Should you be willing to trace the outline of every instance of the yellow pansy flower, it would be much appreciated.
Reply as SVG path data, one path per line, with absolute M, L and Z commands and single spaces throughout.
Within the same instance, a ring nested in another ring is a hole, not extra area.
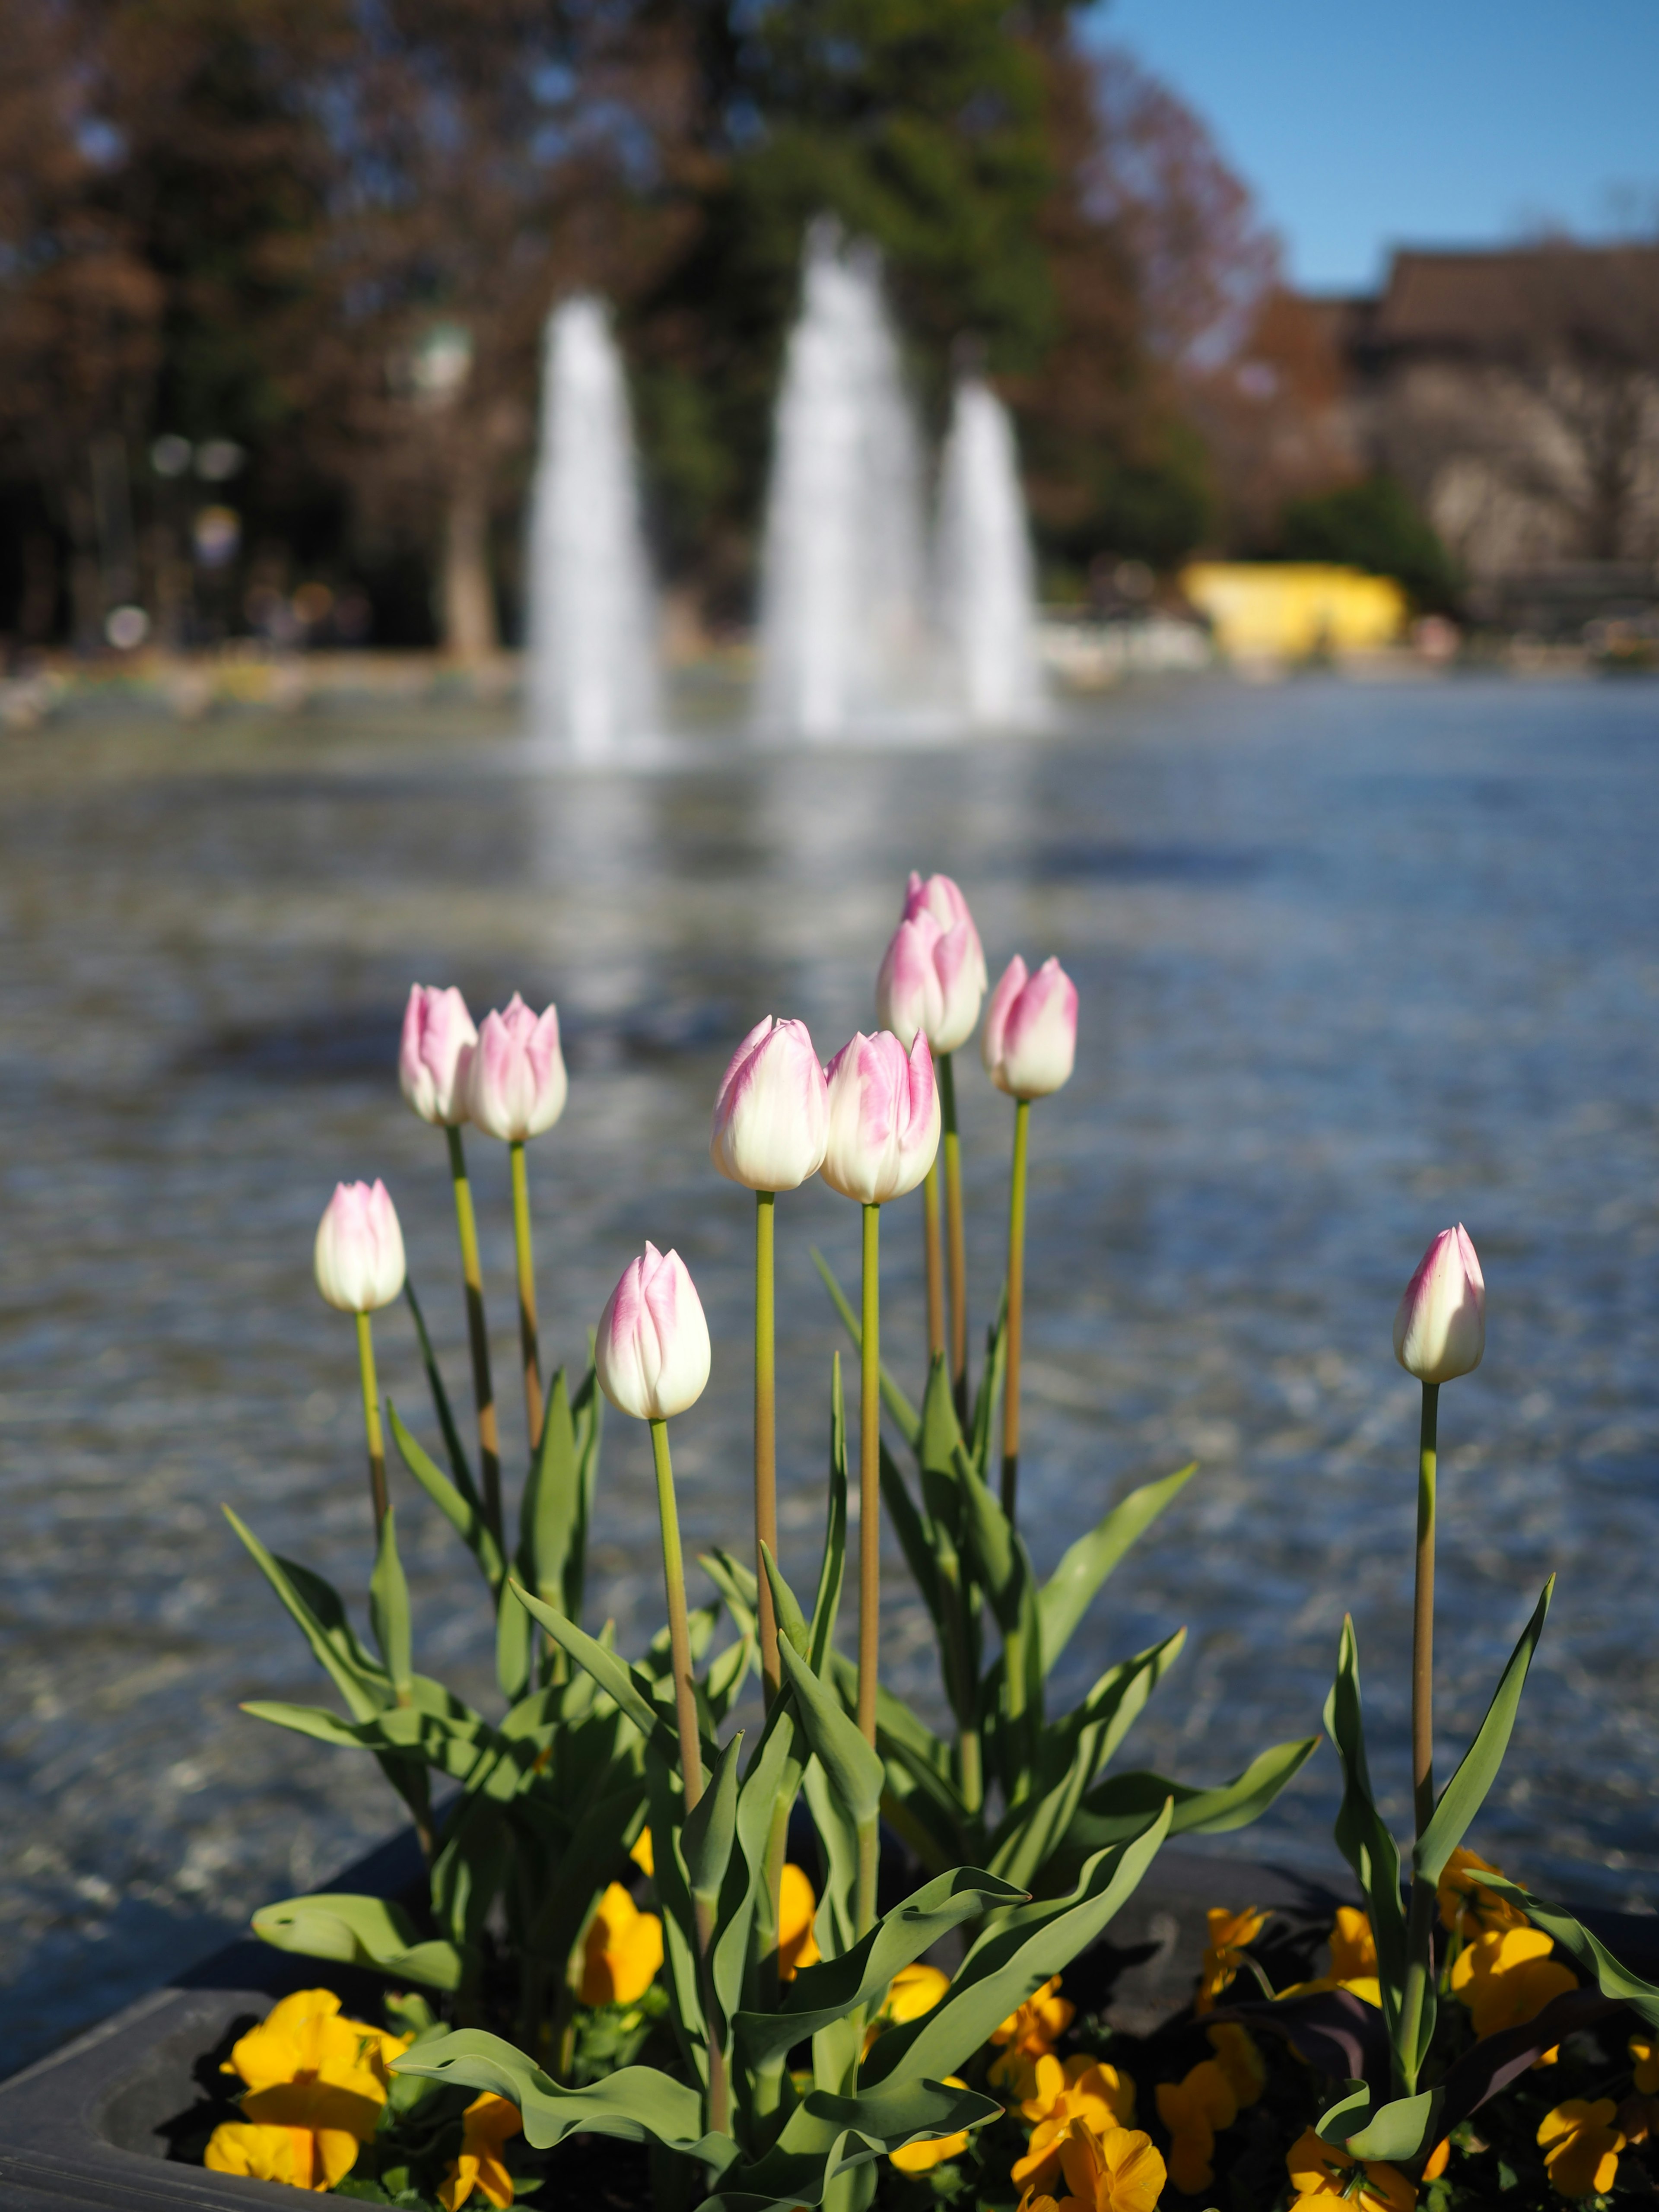
M 1553 1998 L 1577 1986 L 1576 1976 L 1566 1966 L 1551 1958 L 1552 1941 L 1544 1931 L 1528 1927 L 1491 1930 L 1468 1945 L 1455 1961 L 1449 1979 L 1453 1992 L 1469 2010 L 1477 2039 L 1533 2021 Z
M 1287 2154 L 1286 2166 L 1297 2196 L 1295 2212 L 1311 2212 L 1318 2204 L 1344 2205 L 1352 2212 L 1414 2212 L 1417 2190 L 1393 2164 L 1374 2160 L 1358 2161 L 1343 2148 L 1326 2142 L 1310 2127 Z
M 1449 2137 L 1441 2139 L 1425 2162 L 1423 2169 L 1422 2179 L 1425 2182 L 1431 2181 L 1444 2174 L 1449 2161 L 1451 2144 Z
M 447 2212 L 459 2212 L 476 2188 L 496 2209 L 513 2206 L 515 2189 L 500 2154 L 505 2141 L 520 2132 L 523 2122 L 518 2107 L 507 2099 L 487 2091 L 477 2098 L 463 2115 L 463 2143 L 459 2159 L 452 2163 L 436 2196 Z
M 663 1928 L 659 1916 L 639 1911 L 628 1890 L 614 1881 L 604 1892 L 585 1940 L 580 1993 L 582 2002 L 591 2006 L 634 2003 L 649 1988 L 663 1962 Z
M 1255 1939 L 1267 1921 L 1268 1913 L 1250 1907 L 1239 1913 L 1212 1907 L 1206 1915 L 1210 1939 L 1204 1952 L 1200 1990 L 1194 2008 L 1200 2015 L 1212 2009 L 1218 1995 L 1232 1981 L 1242 1963 L 1243 1948 Z
M 1156 2097 L 1159 2118 L 1172 2137 L 1168 2171 L 1178 2191 L 1189 2195 L 1207 2189 L 1213 2179 L 1214 2134 L 1233 2124 L 1238 2109 L 1227 2075 L 1214 2057 L 1195 2063 L 1179 2083 L 1166 2082 L 1157 2084 Z
M 1449 1932 L 1460 1932 L 1469 1941 L 1486 1932 L 1529 1926 L 1526 1914 L 1470 1877 L 1470 1869 L 1500 1875 L 1502 1870 L 1472 1850 L 1460 1845 L 1453 1850 L 1437 1883 L 1437 1896 L 1441 1924 Z
M 647 1878 L 654 1877 L 654 1860 L 652 1832 L 648 1823 L 641 1830 L 629 1855 L 632 1862 L 638 1866 Z
M 990 2042 L 1002 2048 L 1002 2055 L 991 2066 L 989 2078 L 994 2083 L 1018 2084 L 1020 2096 L 1029 2095 L 1032 2071 L 1029 2062 L 1051 2051 L 1074 2016 L 1075 2006 L 1058 1995 L 1062 1978 L 1056 1974 L 990 2033 Z
M 969 2131 L 965 2130 L 949 2136 L 911 2143 L 889 2154 L 891 2166 L 906 2173 L 926 2172 L 965 2149 L 969 2141 Z M 943 2076 L 945 2086 L 963 2090 L 969 2086 L 957 2076 Z
M 1231 2088 L 1237 2106 L 1242 2110 L 1256 2101 L 1264 2090 L 1267 2077 L 1266 2062 L 1248 2030 L 1237 2023 L 1226 2023 L 1206 2029 L 1206 2037 Z
M 821 1956 L 812 1929 L 817 1902 L 809 1877 L 799 1866 L 789 1862 L 782 1868 L 779 1903 L 778 1962 L 780 1980 L 790 1981 L 800 1968 L 819 1963 Z
M 1329 1940 L 1331 1966 L 1328 1974 L 1278 1991 L 1280 1999 L 1344 1988 L 1379 2009 L 1382 2002 L 1375 1941 L 1368 1915 L 1355 1907 L 1338 1907 Z
M 294 2185 L 314 2190 L 331 2188 L 352 2168 L 359 2146 L 374 2134 L 388 2091 L 388 2065 L 412 2040 L 339 2015 L 340 1999 L 329 1990 L 295 1992 L 278 2002 L 262 2022 L 239 2039 L 222 2071 L 238 2074 L 247 2086 L 240 2101 L 245 2124 L 216 2129 L 209 2147 L 217 2159 L 237 2161 L 215 2170 L 249 2172 L 248 2160 L 280 2164 L 283 2154 L 275 2137 L 285 2137 Z
M 1546 2168 L 1553 2190 L 1570 2199 L 1605 2193 L 1612 2188 L 1618 2172 L 1618 2154 L 1626 2141 L 1615 2124 L 1615 2106 L 1611 2099 L 1570 2099 L 1553 2110 L 1540 2125 L 1535 2140 L 1544 2153 Z
M 1018 2106 L 1023 2118 L 1033 2125 L 1027 2151 L 1012 2169 L 1011 2179 L 1024 2190 L 1048 2191 L 1060 2173 L 1060 2145 L 1073 2122 L 1079 2122 L 1097 2135 L 1133 2124 L 1135 2105 L 1134 2083 L 1115 2067 L 1083 2054 L 1062 2062 L 1051 2053 L 1043 2053 L 1032 2061 L 1031 2094 Z
M 331 2177 L 319 2171 L 313 2180 L 314 2137 L 310 2130 L 245 2123 L 224 2123 L 216 2126 L 204 2153 L 204 2164 L 209 2170 L 313 2189 L 326 2189 L 331 2185 Z M 356 2156 L 356 2139 L 347 2137 L 351 2151 L 345 2166 L 333 2179 L 341 2179 Z
M 1168 2177 L 1164 2160 L 1145 2132 L 1118 2127 L 1097 2134 L 1079 2120 L 1070 2124 L 1058 2153 L 1065 2194 L 1059 2196 L 1029 2189 L 1020 2201 L 1020 2212 L 1155 2212 Z
M 898 1969 L 866 2033 L 863 2054 L 867 2057 L 877 2038 L 888 2025 L 903 2023 L 922 2017 L 934 2008 L 950 1987 L 949 1978 L 939 1969 L 919 1962 Z

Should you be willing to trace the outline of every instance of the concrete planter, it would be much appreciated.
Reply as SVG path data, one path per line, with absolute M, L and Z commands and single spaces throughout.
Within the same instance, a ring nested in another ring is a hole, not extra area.
M 159 2212 L 161 2207 L 229 2212 L 235 2207 L 293 2205 L 295 2191 L 280 2185 L 220 2175 L 168 2158 L 168 2127 L 196 2102 L 195 2066 L 236 2020 L 261 2015 L 282 1994 L 322 1984 L 338 1990 L 349 2011 L 374 2006 L 382 1978 L 278 1953 L 251 1938 L 228 1948 L 0 2086 L 0 2203 L 10 2212 Z M 1330 1888 L 1267 1863 L 1172 1848 L 1161 1853 L 1147 1879 L 1112 1926 L 1112 1940 L 1078 1962 L 1077 1980 L 1119 2029 L 1148 2034 L 1188 2000 L 1206 1935 L 1206 1908 L 1215 1904 L 1272 1907 L 1308 1931 L 1327 1924 L 1334 1907 L 1349 1896 L 1345 1869 L 1334 1867 Z M 412 1831 L 392 1839 L 328 1887 L 393 1896 L 419 1891 L 423 1876 Z M 1659 1917 L 1581 1910 L 1581 1917 L 1636 1972 L 1659 1978 Z

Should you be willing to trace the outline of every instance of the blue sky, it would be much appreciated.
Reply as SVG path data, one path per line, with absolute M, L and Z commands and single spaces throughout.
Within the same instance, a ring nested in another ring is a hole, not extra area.
M 1375 281 L 1390 245 L 1498 242 L 1547 222 L 1590 233 L 1632 224 L 1631 206 L 1659 221 L 1659 0 L 1401 0 L 1361 7 L 1351 0 L 1114 0 L 1097 9 L 1091 36 L 1126 45 L 1203 116 L 1284 242 L 1293 281 L 1313 289 L 1352 289 Z

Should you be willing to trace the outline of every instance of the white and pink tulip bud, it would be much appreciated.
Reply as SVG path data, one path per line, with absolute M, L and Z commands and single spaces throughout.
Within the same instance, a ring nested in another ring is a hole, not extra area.
M 1485 1331 L 1485 1285 L 1478 1255 L 1466 1229 L 1460 1223 L 1440 1232 L 1431 1243 L 1406 1289 L 1394 1322 L 1393 1341 L 1399 1364 L 1423 1382 L 1438 1385 L 1473 1370 L 1483 1358 Z
M 412 986 L 404 1020 L 399 1060 L 399 1083 L 406 1101 L 422 1119 L 434 1125 L 456 1127 L 469 1118 L 465 1096 L 470 1055 L 477 1041 L 477 1031 L 459 988 Z
M 721 1081 L 714 1111 L 710 1152 L 714 1165 L 728 1179 L 759 1192 L 793 1190 L 819 1170 L 828 1136 L 829 1108 L 825 1077 L 805 1023 L 768 1017 L 757 1024 L 738 1048 Z
M 1056 958 L 1050 957 L 1033 975 L 1016 954 L 997 985 L 987 1012 L 981 1039 L 982 1062 L 994 1085 L 1018 1100 L 1027 1101 L 1050 1094 L 1064 1085 L 1073 1071 L 1078 1014 L 1078 993 Z
M 361 1182 L 337 1185 L 319 1224 L 314 1247 L 314 1271 L 318 1288 L 327 1303 L 339 1310 L 357 1314 L 368 1313 L 394 1302 L 403 1289 L 406 1270 L 404 1249 L 396 1211 L 382 1182 L 377 1179 L 372 1187 Z
M 884 957 L 876 987 L 878 1018 L 908 1048 L 917 1034 L 925 1035 L 935 1053 L 953 1052 L 969 1038 L 977 1022 L 988 979 L 981 946 L 964 897 L 953 880 L 940 874 L 924 879 L 914 871 L 909 878 L 902 917 Z
M 465 1088 L 467 1116 L 481 1130 L 504 1141 L 520 1141 L 545 1132 L 559 1120 L 566 1102 L 568 1080 L 562 1054 L 556 1007 L 550 1006 L 537 1017 L 516 994 L 505 1011 L 488 1013 L 469 1060 Z
M 593 1355 L 599 1382 L 611 1401 L 621 1412 L 645 1420 L 666 1419 L 689 1408 L 701 1396 L 710 1375 L 711 1346 L 705 1315 L 689 1272 L 675 1250 L 664 1255 L 647 1241 L 643 1254 L 629 1263 L 602 1312 Z
M 896 1036 L 884 1030 L 872 1036 L 856 1034 L 828 1066 L 829 1137 L 821 1173 L 833 1189 L 863 1204 L 880 1204 L 902 1195 L 921 1182 L 936 1158 L 942 1115 L 931 1054 L 926 1037 L 918 1033 L 908 1054 Z

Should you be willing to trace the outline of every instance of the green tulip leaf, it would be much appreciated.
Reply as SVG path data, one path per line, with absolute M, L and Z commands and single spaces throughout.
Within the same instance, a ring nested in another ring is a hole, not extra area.
M 738 1732 L 720 1753 L 714 1771 L 696 1806 L 684 1820 L 681 1846 L 692 1897 L 712 1905 L 717 1900 L 725 1879 L 735 1838 L 742 1733 Z
M 1365 1752 L 1357 1642 L 1351 1617 L 1346 1617 L 1339 1647 L 1337 1671 L 1324 1708 L 1324 1722 L 1342 1768 L 1344 1793 L 1334 1828 L 1335 1841 L 1357 1877 L 1365 1899 L 1376 1947 L 1383 2013 L 1393 2038 L 1406 1969 L 1406 1933 L 1397 1846 L 1376 1808 Z
M 415 1326 L 422 1357 L 456 1489 L 473 1510 L 482 1516 L 482 1505 L 434 1351 L 411 1277 L 405 1276 L 404 1293 Z
M 896 1973 L 918 1959 L 952 1929 L 993 1910 L 1021 1903 L 1027 1893 L 976 1869 L 957 1869 L 926 1884 L 901 1905 L 887 1914 L 844 1955 L 799 1971 L 775 2013 L 740 2013 L 735 2023 L 738 2040 L 753 2063 L 782 2051 L 858 2008 L 879 2003 Z
M 1433 1886 L 1478 1814 L 1501 1767 L 1529 1667 L 1544 1626 L 1554 1586 L 1554 1576 L 1550 1577 L 1508 1663 L 1474 1740 L 1438 1798 L 1433 1814 L 1413 1852 L 1414 1872 Z
M 825 1534 L 818 1583 L 814 1600 L 806 1655 L 815 1673 L 823 1676 L 833 1642 L 844 1575 L 848 1513 L 847 1440 L 840 1352 L 832 1357 L 829 1486 Z
M 1166 1804 L 1133 1841 L 1097 1854 L 1087 1863 L 1074 1889 L 1065 1897 L 1028 1903 L 1000 1913 L 973 1944 L 939 2005 L 917 2021 L 890 2027 L 878 2039 L 866 2068 L 871 2081 L 939 2080 L 957 2071 L 1020 2004 L 1097 1938 L 1137 1886 L 1167 1835 L 1172 1808 Z
M 656 1702 L 651 1677 L 631 1667 L 614 1651 L 584 1632 L 562 1613 L 514 1584 L 517 1597 L 525 1608 L 591 1676 L 646 1739 L 672 1765 L 678 1766 L 678 1741 Z M 712 1763 L 710 1747 L 703 1746 L 705 1762 Z
M 1044 1674 L 1050 1672 L 1103 1583 L 1143 1533 L 1154 1522 L 1197 1471 L 1195 1461 L 1171 1475 L 1139 1487 L 1119 1502 L 1097 1525 L 1070 1547 L 1038 1595 Z
M 880 1389 L 884 1402 L 907 1443 L 915 1449 L 921 1433 L 921 1419 L 883 1363 L 879 1372 Z M 811 1248 L 811 1257 L 854 1346 L 861 1351 L 862 1334 L 860 1320 L 817 1247 Z
M 779 1649 L 786 1678 L 795 1696 L 805 1735 L 835 1794 L 855 1826 L 874 1820 L 878 1815 L 884 1777 L 883 1763 L 878 1753 L 868 1745 L 836 1695 L 787 1642 L 781 1639 Z M 782 1583 L 768 1553 L 767 1564 L 776 1587 Z
M 486 1522 L 480 1504 L 466 1498 L 442 1473 L 406 1428 L 389 1396 L 386 1402 L 389 1423 L 400 1455 L 409 1470 L 472 1553 L 493 1594 L 498 1590 L 505 1574 L 505 1564 L 499 1547 Z
M 941 1605 L 933 1528 L 912 1498 L 903 1475 L 883 1439 L 879 1443 L 879 1472 L 882 1497 L 915 1583 L 937 1626 L 941 1624 Z
M 702 2097 L 697 2090 L 653 2068 L 636 2066 L 622 2069 L 587 2088 L 567 2089 L 551 2080 L 524 2054 L 500 2038 L 477 2029 L 464 2029 L 416 2046 L 392 2062 L 392 2071 L 492 2092 L 516 2104 L 523 2118 L 525 2138 L 536 2149 L 553 2148 L 578 2130 L 634 2142 L 656 2142 L 719 2173 L 738 2156 L 736 2142 L 727 2136 L 703 2132 Z
M 342 1600 L 331 1585 L 306 1568 L 271 1554 L 229 1507 L 223 1508 L 227 1518 L 301 1631 L 314 1656 L 327 1672 L 356 1719 L 366 1719 L 392 1702 L 393 1692 L 384 1669 L 366 1653 L 349 1624 Z
M 408 1698 L 412 1673 L 412 1627 L 408 1586 L 396 1547 L 394 1509 L 388 1505 L 380 1532 L 376 1559 L 369 1586 L 371 1626 L 400 1704 Z
M 1346 2148 L 1355 2159 L 1402 2163 L 1413 2161 L 1428 2153 L 1439 2138 L 1438 2118 L 1443 2093 L 1437 2088 L 1387 2103 L 1374 2112 L 1360 2130 L 1346 2137 Z M 1327 2141 L 1331 2140 L 1322 2119 L 1319 2130 Z
M 1346 2082 L 1344 2096 L 1322 2112 L 1316 2124 L 1316 2131 L 1323 2142 L 1339 2145 L 1345 2143 L 1350 2130 L 1364 2126 L 1370 2116 L 1375 2094 L 1366 2081 L 1350 2078 Z
M 1212 1789 L 1194 1788 L 1150 1771 L 1138 1771 L 1103 1778 L 1087 1790 L 1066 1838 L 1064 1858 L 1067 1863 L 1135 1832 L 1167 1798 L 1175 1802 L 1170 1833 L 1220 1833 L 1253 1823 L 1319 1747 L 1319 1736 L 1287 1741 L 1263 1752 L 1233 1781 Z
M 1593 1977 L 1602 1996 L 1628 2003 L 1650 2024 L 1659 2027 L 1659 1988 L 1620 1964 L 1590 1930 L 1564 1909 L 1541 1899 L 1497 1874 L 1469 1869 L 1469 1878 L 1524 1911 L 1530 1920 L 1551 1936 Z
M 977 2127 L 1000 2117 L 1003 2108 L 991 2098 L 936 2081 L 863 2087 L 852 2098 L 815 2087 L 791 2110 L 775 2144 L 757 2161 L 728 2168 L 717 2191 L 706 2201 L 702 2212 L 769 2212 L 769 2208 L 819 2206 L 837 2179 L 915 2141 L 934 2139 Z
M 406 1913 L 389 1900 L 363 1895 L 317 1893 L 270 1904 L 254 1913 L 252 1925 L 256 1936 L 279 1950 L 383 1972 L 450 1992 L 459 1988 L 462 1977 L 462 1955 L 454 1945 L 442 1941 L 422 1941 Z

